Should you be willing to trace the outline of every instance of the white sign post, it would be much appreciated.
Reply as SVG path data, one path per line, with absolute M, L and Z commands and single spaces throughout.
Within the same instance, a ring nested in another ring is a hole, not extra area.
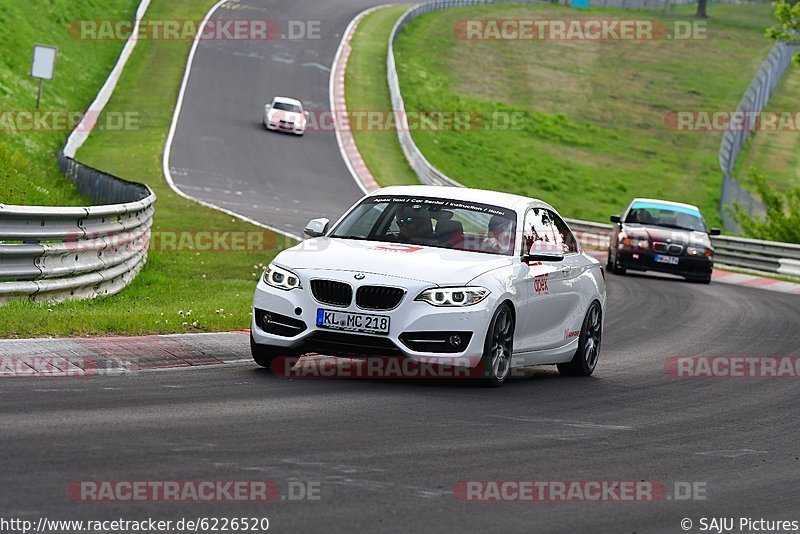
M 31 77 L 39 78 L 39 87 L 37 101 L 37 110 L 39 109 L 42 92 L 43 82 L 45 79 L 49 80 L 54 77 L 54 72 L 56 56 L 58 51 L 57 47 L 35 44 L 34 49 L 31 71 Z

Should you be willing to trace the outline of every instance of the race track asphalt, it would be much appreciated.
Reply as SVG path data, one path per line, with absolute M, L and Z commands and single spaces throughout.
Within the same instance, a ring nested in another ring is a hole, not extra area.
M 610 277 L 610 297 L 601 360 L 593 378 L 561 378 L 552 367 L 539 368 L 494 390 L 446 380 L 279 379 L 249 363 L 194 370 L 180 370 L 83 379 L 6 379 L 0 385 L 0 428 L 3 517 L 64 519 L 178 519 L 182 517 L 268 517 L 275 532 L 679 532 L 682 518 L 745 516 L 796 520 L 800 501 L 797 378 L 677 378 L 664 371 L 665 359 L 677 355 L 751 356 L 800 356 L 797 321 L 800 300 L 795 296 L 719 284 L 701 286 L 655 276 Z M 262 480 L 274 480 L 285 490 L 290 480 L 320 485 L 321 501 L 260 503 L 73 503 L 65 492 L 71 480 Z M 461 503 L 452 488 L 462 480 L 521 480 L 653 480 L 663 482 L 672 494 L 675 482 L 701 483 L 706 500 L 646 502 Z
M 295 235 L 301 235 L 305 225 L 311 218 L 327 216 L 333 221 L 363 195 L 343 161 L 333 131 L 310 131 L 303 137 L 266 131 L 262 123 L 263 107 L 276 95 L 297 98 L 314 114 L 330 110 L 329 89 L 330 68 L 346 27 L 359 12 L 378 3 L 373 0 L 251 0 L 224 4 L 214 15 L 213 19 L 273 19 L 286 29 L 290 22 L 310 22 L 309 28 L 319 27 L 319 39 L 285 40 L 202 40 L 196 53 L 172 147 L 169 165 L 175 184 L 187 194 Z

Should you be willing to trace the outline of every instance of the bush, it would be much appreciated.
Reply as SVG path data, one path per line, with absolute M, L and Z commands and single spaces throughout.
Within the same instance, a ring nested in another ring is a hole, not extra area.
M 800 2 L 797 0 L 782 0 L 773 3 L 775 16 L 779 26 L 767 29 L 767 36 L 773 39 L 784 42 L 788 44 L 800 45 Z M 794 61 L 796 65 L 800 66 L 800 53 L 794 55 Z
M 766 217 L 754 217 L 750 215 L 737 204 L 734 204 L 730 212 L 747 236 L 752 238 L 790 243 L 800 243 L 800 186 L 797 186 L 785 193 L 781 193 L 771 188 L 768 183 L 767 177 L 755 169 L 751 169 L 750 175 L 766 208 Z

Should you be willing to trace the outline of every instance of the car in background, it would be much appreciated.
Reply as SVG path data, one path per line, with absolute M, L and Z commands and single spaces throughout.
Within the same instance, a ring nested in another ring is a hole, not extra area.
M 606 269 L 616 274 L 625 274 L 627 269 L 642 271 L 656 271 L 680 275 L 689 280 L 706 284 L 710 283 L 713 270 L 714 250 L 710 236 L 719 235 L 720 229 L 708 228 L 698 208 L 692 205 L 660 200 L 635 198 L 625 207 L 620 215 L 612 215 L 610 219 L 615 225 L 611 233 Z
M 555 363 L 562 375 L 591 376 L 598 361 L 606 299 L 605 275 L 601 264 L 584 250 L 556 210 L 540 200 L 496 192 L 462 188 L 427 186 L 394 186 L 376 191 L 359 201 L 333 226 L 325 218 L 310 221 L 304 232 L 312 238 L 278 254 L 268 266 L 255 291 L 251 330 L 251 348 L 255 363 L 268 368 L 277 358 L 310 352 L 348 357 L 392 356 L 433 365 L 443 364 L 473 369 L 487 385 L 500 386 L 514 367 Z
M 303 104 L 298 100 L 279 96 L 274 98 L 272 102 L 265 105 L 263 117 L 263 123 L 266 129 L 268 130 L 292 133 L 299 136 L 303 136 L 306 130 L 309 113 L 303 109 Z

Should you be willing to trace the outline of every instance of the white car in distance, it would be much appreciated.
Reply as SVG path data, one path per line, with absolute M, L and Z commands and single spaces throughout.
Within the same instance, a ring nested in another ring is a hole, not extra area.
M 303 109 L 302 103 L 298 100 L 290 98 L 277 96 L 273 99 L 271 103 L 265 105 L 263 117 L 263 121 L 264 127 L 268 130 L 291 133 L 300 136 L 304 135 L 308 121 L 309 113 Z
M 598 360 L 606 301 L 605 273 L 599 262 L 584 251 L 564 221 L 550 205 L 532 198 L 475 189 L 427 186 L 386 187 L 363 198 L 332 226 L 327 219 L 310 220 L 305 232 L 311 239 L 278 254 L 260 279 L 255 292 L 251 332 L 251 349 L 255 362 L 268 368 L 280 356 L 296 356 L 309 352 L 347 357 L 394 356 L 420 361 L 476 367 L 486 385 L 500 386 L 514 367 L 555 364 L 563 375 L 591 376 Z

